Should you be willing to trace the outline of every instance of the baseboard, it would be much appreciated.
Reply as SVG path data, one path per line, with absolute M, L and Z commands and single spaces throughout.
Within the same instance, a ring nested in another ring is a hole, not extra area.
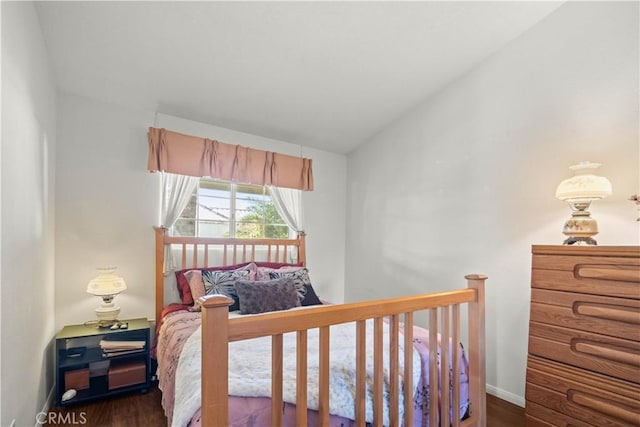
M 524 397 L 515 394 L 501 389 L 491 385 L 487 384 L 486 387 L 486 391 L 490 394 L 521 407 L 525 407 L 525 401 Z

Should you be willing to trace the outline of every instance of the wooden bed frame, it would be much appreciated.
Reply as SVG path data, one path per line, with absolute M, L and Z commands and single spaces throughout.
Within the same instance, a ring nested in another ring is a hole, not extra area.
M 406 331 L 412 331 L 415 311 L 429 310 L 429 348 L 436 348 L 439 334 L 442 342 L 460 342 L 460 306 L 468 305 L 468 337 L 466 353 L 469 364 L 469 415 L 465 420 L 450 419 L 448 407 L 459 408 L 459 381 L 454 381 L 451 390 L 449 366 L 442 364 L 439 394 L 437 352 L 430 352 L 429 360 L 430 378 L 429 390 L 430 426 L 437 426 L 439 418 L 441 426 L 486 427 L 485 317 L 484 290 L 486 275 L 466 275 L 467 288 L 453 291 L 356 303 L 318 306 L 300 310 L 286 311 L 229 319 L 228 307 L 233 301 L 221 295 L 205 296 L 195 303 L 202 304 L 202 355 L 202 426 L 228 426 L 228 356 L 228 347 L 230 342 L 266 336 L 272 336 L 272 426 L 282 426 L 282 384 L 283 334 L 296 331 L 297 353 L 296 425 L 307 425 L 307 330 L 318 328 L 320 333 L 319 412 L 320 425 L 329 426 L 329 362 L 330 325 L 356 321 L 356 425 L 365 426 L 366 358 L 366 320 L 374 319 L 374 365 L 373 400 L 374 426 L 382 426 L 383 372 L 383 321 L 388 319 L 390 334 L 390 390 L 398 390 L 398 343 L 402 337 L 406 349 L 412 347 L 413 333 L 399 334 L 401 319 Z M 209 267 L 209 251 L 214 247 L 223 252 L 223 265 L 260 261 L 285 263 L 296 257 L 298 264 L 306 265 L 305 234 L 295 239 L 246 239 L 175 237 L 167 235 L 164 228 L 156 228 L 156 321 L 159 322 L 164 303 L 164 257 L 167 244 L 181 252 L 179 269 Z M 399 396 L 392 392 L 390 399 L 390 421 L 392 426 L 413 425 L 413 405 L 405 405 L 403 421 L 399 419 Z M 413 402 L 412 352 L 405 353 L 403 397 L 405 402 Z M 460 378 L 459 346 L 452 344 L 453 378 Z M 442 345 L 441 360 L 449 360 L 449 346 Z M 258 259 L 256 254 L 262 255 L 265 259 Z M 449 402 L 450 391 L 454 401 Z

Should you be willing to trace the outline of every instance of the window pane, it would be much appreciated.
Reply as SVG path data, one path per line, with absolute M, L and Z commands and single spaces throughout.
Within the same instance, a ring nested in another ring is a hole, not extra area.
M 179 218 L 176 222 L 173 227 L 173 235 L 180 236 L 195 236 L 195 225 L 196 221 L 193 219 L 185 219 Z
M 284 239 L 289 238 L 289 227 L 286 225 L 265 225 L 265 238 Z
M 180 216 L 180 218 L 191 219 L 195 219 L 196 217 L 197 196 L 195 190 L 188 202 Z
M 236 232 L 236 237 L 249 238 L 260 238 L 264 237 L 264 208 L 264 195 L 263 197 L 264 188 L 259 186 L 238 185 L 236 196 L 236 219 L 237 223 Z
M 229 222 L 215 221 L 200 221 L 199 226 L 199 237 L 229 237 Z
M 264 237 L 262 224 L 258 223 L 251 223 L 241 222 L 237 224 L 236 233 L 236 237 L 241 238 L 260 238 Z
M 235 229 L 235 237 L 248 238 L 287 238 L 289 230 L 287 226 L 279 215 L 266 188 L 262 186 L 241 184 L 235 184 L 204 178 L 200 180 L 199 187 L 193 195 L 173 228 L 173 234 L 181 236 L 229 237 Z
M 200 220 L 229 221 L 231 209 L 230 199 L 224 199 L 217 197 L 209 197 L 201 195 L 199 199 L 198 213 L 198 217 Z
M 216 197 L 229 198 L 230 192 L 229 194 L 229 190 L 210 189 L 208 188 L 201 188 L 199 191 L 200 195 L 203 196 Z

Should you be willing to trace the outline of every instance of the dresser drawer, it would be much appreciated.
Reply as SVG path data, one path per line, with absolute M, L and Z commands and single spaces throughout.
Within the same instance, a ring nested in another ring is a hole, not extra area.
M 534 254 L 532 260 L 532 288 L 547 289 L 636 299 L 640 299 L 640 258 L 581 256 L 569 256 Z M 637 254 L 640 256 L 640 249 Z
M 533 402 L 527 401 L 526 404 L 525 423 L 526 427 L 594 427 L 590 424 L 585 423 L 553 410 L 540 405 Z
M 530 355 L 528 361 L 526 394 L 527 406 L 527 414 L 540 420 L 540 411 L 536 411 L 537 407 L 529 409 L 530 402 L 542 406 L 576 420 L 569 425 L 581 426 L 577 421 L 600 427 L 637 427 L 640 419 L 640 387 L 636 384 L 625 381 L 613 379 L 607 377 L 557 363 L 541 359 Z
M 640 343 L 561 327 L 531 322 L 529 338 L 529 353 L 535 355 L 549 359 L 640 384 Z
M 634 299 L 599 296 L 570 292 L 564 292 L 541 289 L 532 289 L 531 296 L 532 303 L 530 320 L 535 322 L 561 326 L 634 341 L 640 341 L 640 300 Z

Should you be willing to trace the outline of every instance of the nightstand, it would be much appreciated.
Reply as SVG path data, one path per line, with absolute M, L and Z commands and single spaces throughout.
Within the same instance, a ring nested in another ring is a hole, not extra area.
M 126 329 L 98 328 L 95 323 L 72 325 L 65 326 L 56 336 L 56 388 L 55 405 L 64 406 L 133 391 L 145 391 L 149 389 L 151 376 L 150 349 L 150 325 L 146 318 L 120 320 L 127 325 Z M 70 389 L 76 390 L 74 398 L 62 401 L 63 394 Z

